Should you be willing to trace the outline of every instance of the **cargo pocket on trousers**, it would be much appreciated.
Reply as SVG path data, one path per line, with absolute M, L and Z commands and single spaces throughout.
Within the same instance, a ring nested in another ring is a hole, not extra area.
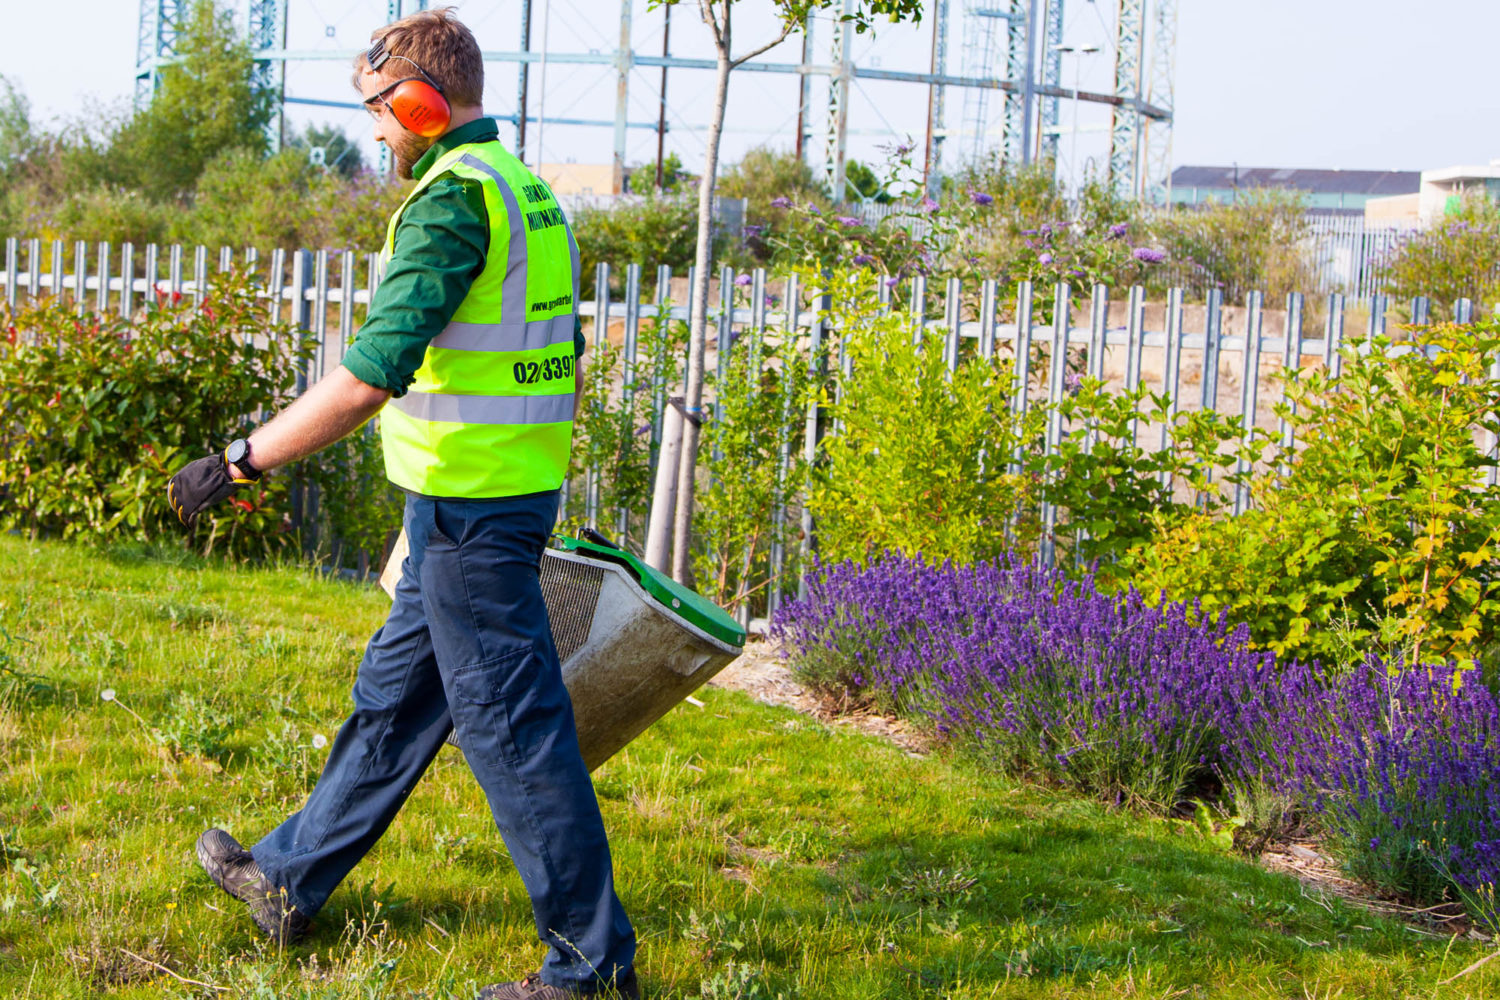
M 476 754 L 494 765 L 512 765 L 531 753 L 539 737 L 536 728 L 524 725 L 525 704 L 531 699 L 535 681 L 536 661 L 534 650 L 528 645 L 454 672 L 453 682 L 456 696 L 463 704 L 453 713 L 458 730 L 459 742 L 468 753 Z M 532 745 L 526 745 L 529 731 Z

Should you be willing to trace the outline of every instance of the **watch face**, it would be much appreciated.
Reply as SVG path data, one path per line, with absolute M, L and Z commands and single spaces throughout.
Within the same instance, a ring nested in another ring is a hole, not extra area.
M 248 451 L 248 443 L 243 439 L 235 439 L 228 447 L 225 454 L 227 460 L 231 463 L 238 465 L 246 458 Z

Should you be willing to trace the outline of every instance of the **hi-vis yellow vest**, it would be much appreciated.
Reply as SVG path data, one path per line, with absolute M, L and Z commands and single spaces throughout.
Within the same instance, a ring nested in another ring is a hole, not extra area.
M 437 178 L 449 174 L 481 183 L 491 231 L 486 264 L 446 328 L 432 341 L 406 395 L 391 400 L 380 414 L 383 448 L 388 479 L 404 489 L 427 497 L 481 499 L 529 494 L 559 488 L 565 476 L 571 442 L 575 374 L 574 327 L 579 275 L 578 248 L 550 189 L 497 141 L 460 145 L 436 161 L 390 219 L 381 265 L 391 258 L 398 221 L 407 204 Z

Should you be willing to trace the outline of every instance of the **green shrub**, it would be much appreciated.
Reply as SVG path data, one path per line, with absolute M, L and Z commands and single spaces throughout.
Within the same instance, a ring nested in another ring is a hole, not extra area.
M 965 562 L 988 558 L 1008 548 L 1006 520 L 1035 497 L 1035 482 L 1008 469 L 1011 454 L 1037 441 L 1043 414 L 1033 408 L 1019 425 L 1011 416 L 1012 371 L 1009 359 L 971 360 L 950 377 L 941 350 L 941 337 L 929 334 L 916 344 L 908 317 L 879 311 L 874 276 L 867 270 L 839 271 L 824 281 L 813 271 L 804 275 L 814 288 L 820 283 L 831 292 L 831 307 L 824 316 L 849 351 L 853 371 L 829 409 L 839 431 L 823 440 L 823 462 L 813 471 L 807 501 L 817 523 L 820 558 L 826 561 L 865 560 L 886 551 Z
M 1460 298 L 1469 298 L 1479 307 L 1489 306 L 1500 287 L 1500 208 L 1483 193 L 1463 198 L 1457 211 L 1441 222 L 1410 237 L 1393 254 L 1388 264 L 1386 291 L 1403 305 L 1412 298 L 1425 295 L 1431 299 L 1432 314 L 1439 319 L 1452 318 L 1452 305 Z
M 582 295 L 586 298 L 594 296 L 595 267 L 600 262 L 611 264 L 611 287 L 617 291 L 623 287 L 623 268 L 630 263 L 642 264 L 649 278 L 657 266 L 669 264 L 677 274 L 684 274 L 694 261 L 697 229 L 697 192 L 657 194 L 653 192 L 605 207 L 588 206 L 579 210 L 571 220 L 580 251 Z M 716 242 L 716 251 L 724 245 L 722 235 Z
M 222 276 L 199 307 L 158 297 L 135 324 L 112 316 L 78 316 L 52 300 L 10 318 L 0 366 L 0 383 L 8 387 L 0 412 L 0 527 L 101 541 L 123 536 L 144 540 L 182 532 L 164 499 L 165 482 L 175 469 L 250 430 L 255 413 L 273 410 L 288 398 L 302 352 L 292 328 L 270 326 L 249 282 L 240 276 Z M 207 551 L 219 546 L 238 554 L 271 552 L 285 543 L 285 476 L 274 476 L 200 520 L 193 541 Z
M 705 426 L 702 444 L 707 485 L 698 491 L 695 521 L 695 579 L 698 590 L 725 607 L 748 601 L 762 607 L 764 591 L 771 578 L 770 551 L 778 543 L 787 557 L 781 570 L 794 579 L 797 525 L 773 517 L 781 504 L 793 500 L 804 477 L 803 440 L 808 393 L 808 359 L 794 338 L 759 343 L 747 336 L 734 344 L 724 378 L 711 377 L 712 416 Z
M 1282 302 L 1288 293 L 1316 288 L 1312 267 L 1299 246 L 1310 230 L 1301 194 L 1281 189 L 1251 189 L 1241 193 L 1236 203 L 1177 209 L 1154 220 L 1152 227 L 1156 240 L 1164 247 L 1173 266 L 1159 274 L 1160 287 L 1179 283 L 1199 296 L 1218 288 L 1228 303 L 1240 303 L 1251 290 L 1263 290 L 1267 302 Z
M 1318 370 L 1288 373 L 1288 404 L 1280 408 L 1296 430 L 1298 448 L 1285 471 L 1271 467 L 1254 484 L 1255 507 L 1240 517 L 1218 521 L 1202 515 L 1162 529 L 1154 541 L 1131 553 L 1130 568 L 1141 591 L 1171 599 L 1198 599 L 1205 613 L 1225 612 L 1249 624 L 1254 641 L 1279 653 L 1347 662 L 1363 660 L 1371 645 L 1414 662 L 1451 657 L 1493 665 L 1500 628 L 1495 546 L 1500 537 L 1500 492 L 1485 475 L 1495 464 L 1479 441 L 1500 429 L 1494 413 L 1500 383 L 1489 378 L 1489 366 L 1500 345 L 1495 323 L 1467 327 L 1437 326 L 1398 346 L 1384 338 L 1345 347 L 1341 378 Z

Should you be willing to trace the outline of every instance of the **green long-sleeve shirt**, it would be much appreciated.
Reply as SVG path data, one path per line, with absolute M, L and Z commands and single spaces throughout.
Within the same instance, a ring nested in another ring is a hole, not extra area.
M 484 267 L 489 240 L 489 221 L 480 182 L 448 175 L 433 182 L 407 205 L 396 228 L 393 252 L 366 319 L 341 363 L 360 381 L 402 396 L 414 378 L 430 341 L 444 329 Z M 495 121 L 483 117 L 452 130 L 436 142 L 413 166 L 413 176 L 420 179 L 438 159 L 459 145 L 499 140 Z M 575 355 L 582 355 L 585 343 L 579 320 L 575 326 Z

